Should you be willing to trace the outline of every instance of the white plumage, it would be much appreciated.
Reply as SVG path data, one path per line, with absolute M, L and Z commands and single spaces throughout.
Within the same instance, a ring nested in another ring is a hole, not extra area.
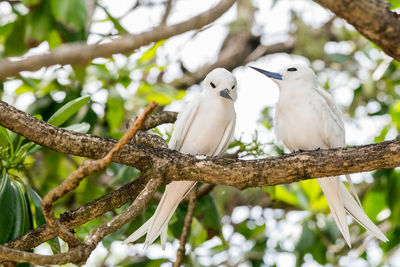
M 278 139 L 282 140 L 286 147 L 291 151 L 306 150 L 310 150 L 318 148 L 328 148 L 341 147 L 345 146 L 345 131 L 341 113 L 339 108 L 330 94 L 318 87 L 315 75 L 311 69 L 304 65 L 292 65 L 286 67 L 279 73 L 275 73 L 252 67 L 254 69 L 273 79 L 280 89 L 279 99 L 276 106 L 275 123 L 275 130 Z M 350 214 L 354 219 L 373 234 L 374 236 L 383 241 L 388 241 L 386 237 L 374 223 L 367 217 L 355 192 L 353 184 L 349 175 L 345 175 L 353 192 L 354 198 L 346 188 L 339 177 L 321 178 L 317 180 L 326 198 L 334 218 L 339 229 L 347 243 L 351 247 L 350 235 L 347 223 L 346 212 Z
M 190 102 L 178 116 L 173 134 L 169 143 L 169 148 L 188 154 L 197 155 L 218 156 L 224 153 L 228 146 L 234 131 L 235 127 L 236 116 L 234 108 L 234 102 L 237 98 L 236 89 L 236 79 L 230 72 L 222 68 L 217 68 L 210 72 L 205 79 L 202 86 L 202 92 L 194 101 Z M 135 241 L 142 236 L 147 233 L 145 244 L 146 247 L 155 241 L 160 234 L 162 247 L 165 248 L 168 223 L 182 199 L 188 194 L 196 183 L 191 181 L 175 181 L 168 184 L 160 202 L 153 216 L 136 231 L 124 241 L 126 243 Z

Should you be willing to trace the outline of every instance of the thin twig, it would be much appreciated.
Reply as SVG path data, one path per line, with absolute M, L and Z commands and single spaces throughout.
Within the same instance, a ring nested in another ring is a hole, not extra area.
M 96 228 L 92 229 L 85 243 L 86 243 L 95 247 L 105 236 L 121 228 L 125 224 L 130 221 L 138 215 L 145 207 L 149 200 L 151 200 L 158 187 L 162 184 L 162 180 L 159 177 L 150 179 L 146 186 L 130 206 L 120 214 L 112 219 L 112 220 Z
M 164 13 L 160 23 L 160 25 L 166 25 L 167 20 L 168 18 L 173 5 L 173 0 L 168 0 L 166 4 Z
M 180 245 L 177 251 L 176 261 L 175 262 L 173 266 L 175 267 L 179 267 L 180 266 L 182 261 L 185 254 L 185 247 L 190 230 L 191 225 L 196 202 L 197 194 L 197 186 L 195 186 L 190 194 L 188 208 L 184 223 L 184 225 L 181 236 L 180 237 Z

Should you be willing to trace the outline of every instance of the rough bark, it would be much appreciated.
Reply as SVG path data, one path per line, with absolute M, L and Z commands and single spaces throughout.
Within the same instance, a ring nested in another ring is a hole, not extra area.
M 390 10 L 390 2 L 379 0 L 313 0 L 316 2 L 327 8 L 340 17 L 346 20 L 350 24 L 354 26 L 360 33 L 380 47 L 385 53 L 399 61 L 400 61 L 400 15 L 397 13 Z

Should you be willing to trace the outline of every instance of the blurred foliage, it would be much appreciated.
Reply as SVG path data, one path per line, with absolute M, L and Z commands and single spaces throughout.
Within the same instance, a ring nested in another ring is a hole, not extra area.
M 390 242 L 380 243 L 366 239 L 366 232 L 356 223 L 350 225 L 354 249 L 347 248 L 329 213 L 329 208 L 316 181 L 311 180 L 289 185 L 247 189 L 242 191 L 224 186 L 218 186 L 209 194 L 198 199 L 188 243 L 188 256 L 183 260 L 187 266 L 289 266 L 291 262 L 296 265 L 349 265 L 357 260 L 363 266 L 390 266 L 399 252 L 400 234 L 400 172 L 396 169 L 376 171 L 361 184 L 356 185 L 365 210 L 369 217 L 387 232 Z M 163 40 L 128 55 L 118 55 L 108 59 L 94 60 L 86 66 L 56 66 L 34 75 L 23 73 L 14 79 L 0 84 L 0 97 L 13 104 L 27 102 L 23 106 L 27 112 L 56 126 L 106 137 L 119 138 L 124 131 L 126 121 L 152 100 L 166 106 L 184 98 L 186 92 L 173 89 L 161 74 L 177 67 L 173 59 L 159 60 L 158 55 L 168 44 L 168 40 Z M 356 126 L 361 120 L 382 121 L 379 132 L 370 137 L 372 143 L 397 138 L 400 128 L 400 63 L 382 54 L 377 46 L 367 41 L 355 31 L 336 18 L 329 18 L 324 24 L 312 25 L 304 17 L 303 11 L 293 8 L 290 14 L 289 34 L 296 38 L 295 56 L 307 59 L 318 75 L 319 83 L 337 97 L 345 91 L 351 101 L 342 103 L 345 120 Z M 33 49 L 54 49 L 67 42 L 87 42 L 89 37 L 106 42 L 115 35 L 130 32 L 123 22 L 124 16 L 115 17 L 101 1 L 93 1 L 95 10 L 105 14 L 102 21 L 92 20 L 93 11 L 86 0 L 24 0 L 19 3 L 0 3 L 10 11 L 0 15 L 0 59 L 22 56 Z M 58 184 L 82 162 L 81 158 L 61 154 L 41 147 L 0 127 L 0 244 L 4 243 L 44 223 L 41 207 L 41 198 Z M 89 177 L 74 191 L 55 203 L 56 214 L 79 207 L 114 190 L 138 177 L 139 170 L 113 163 L 104 171 Z M 284 153 L 283 146 L 261 139 L 262 134 L 273 132 L 273 110 L 269 105 L 261 112 L 259 120 L 262 130 L 255 132 L 251 140 L 235 139 L 229 147 L 230 156 L 246 159 L 255 159 Z M 154 257 L 146 254 L 130 255 L 108 262 L 112 257 L 112 241 L 122 240 L 153 215 L 158 201 L 152 200 L 140 216 L 102 242 L 108 253 L 101 264 L 125 266 L 159 266 L 174 259 L 174 255 Z M 177 246 L 188 204 L 182 203 L 170 221 L 167 240 Z M 90 229 L 108 220 L 125 209 L 127 204 L 75 229 L 79 238 L 85 238 Z M 92 28 L 92 23 L 108 23 L 111 28 L 109 34 L 96 34 Z M 169 141 L 172 128 L 163 126 L 152 130 Z M 55 253 L 60 251 L 59 239 L 47 242 Z M 230 24 L 231 34 L 241 34 L 233 28 L 242 21 Z M 392 10 L 399 7 L 399 0 L 390 0 Z M 254 12 L 258 12 L 258 2 L 250 3 Z M 271 1 L 271 9 L 277 8 L 280 1 Z M 14 88 L 11 93 L 4 88 Z M 150 4 L 141 8 L 153 8 Z M 159 250 L 158 240 L 154 247 Z

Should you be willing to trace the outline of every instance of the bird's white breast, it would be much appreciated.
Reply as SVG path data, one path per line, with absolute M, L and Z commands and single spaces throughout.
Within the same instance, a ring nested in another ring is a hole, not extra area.
M 220 97 L 212 98 L 203 97 L 196 115 L 189 129 L 185 138 L 184 143 L 180 151 L 183 153 L 202 155 L 213 155 L 213 154 L 220 143 L 226 128 L 234 118 L 234 105 L 233 101 L 224 99 Z
M 323 123 L 317 107 L 321 104 L 315 101 L 323 101 L 319 95 L 311 89 L 298 89 L 294 88 L 293 90 L 281 90 L 278 103 L 276 106 L 275 121 L 275 129 L 277 138 L 281 140 L 289 150 L 294 151 L 302 149 L 307 150 L 318 148 L 325 148 L 326 146 L 321 135 L 321 127 L 323 127 Z

